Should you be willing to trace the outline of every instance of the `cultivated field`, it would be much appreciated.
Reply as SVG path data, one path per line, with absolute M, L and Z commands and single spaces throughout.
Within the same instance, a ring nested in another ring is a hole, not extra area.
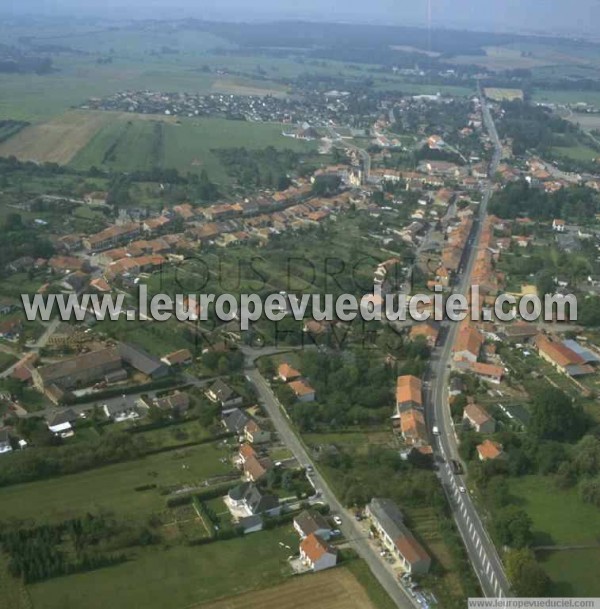
M 485 88 L 484 90 L 486 97 L 494 101 L 506 101 L 523 100 L 523 91 L 520 89 L 496 88 Z
M 176 119 L 172 117 L 164 121 L 159 117 L 146 117 L 139 115 L 115 113 L 118 118 L 117 122 L 105 124 L 89 142 L 72 160 L 71 165 L 76 168 L 84 169 L 94 166 L 125 171 L 144 170 L 160 167 L 199 174 L 204 168 L 214 182 L 225 183 L 229 181 L 220 160 L 212 151 L 219 148 L 242 147 L 257 149 L 271 146 L 302 151 L 316 150 L 317 143 L 294 140 L 282 136 L 283 125 L 272 123 L 255 123 L 213 118 L 187 119 Z M 147 119 L 141 123 L 140 117 Z
M 23 161 L 50 162 L 62 164 L 68 164 L 76 154 L 80 150 L 90 141 L 96 132 L 110 121 L 110 116 L 100 112 L 91 112 L 69 111 L 63 115 L 47 122 L 27 127 L 0 145 L 0 156 L 14 156 Z
M 600 129 L 600 114 L 574 113 L 564 118 L 571 121 L 578 125 L 583 129 L 588 131 Z
M 338 568 L 330 571 L 298 577 L 278 586 L 198 606 L 193 609 L 311 609 L 315 607 L 322 609 L 375 609 L 366 592 L 358 582 L 353 574 L 347 568 Z
M 447 61 L 452 64 L 465 65 L 475 65 L 483 67 L 493 71 L 499 71 L 515 69 L 530 69 L 549 65 L 553 62 L 549 59 L 524 55 L 520 50 L 507 47 L 485 47 L 486 55 L 470 55 L 453 57 Z
M 236 95 L 261 96 L 270 95 L 276 97 L 286 97 L 286 90 L 282 87 L 278 87 L 273 83 L 266 83 L 262 84 L 258 81 L 252 81 L 248 79 L 236 78 L 218 78 L 212 86 L 212 90 L 217 93 Z

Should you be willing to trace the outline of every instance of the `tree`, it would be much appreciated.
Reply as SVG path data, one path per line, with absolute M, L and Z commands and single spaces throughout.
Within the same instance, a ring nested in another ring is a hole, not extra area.
M 542 597 L 548 594 L 550 587 L 550 580 L 539 564 L 538 564 L 532 551 L 527 549 L 512 550 L 507 553 L 505 562 L 507 575 L 512 585 L 516 595 L 524 597 Z
M 532 542 L 533 536 L 531 528 L 532 524 L 531 520 L 527 513 L 523 510 L 514 506 L 507 506 L 497 512 L 493 524 L 493 528 L 498 539 L 502 545 L 514 548 L 521 548 L 529 546 Z
M 579 493 L 582 500 L 595 506 L 600 508 L 600 476 L 592 479 L 586 479 L 581 482 L 579 486 Z
M 531 418 L 528 430 L 533 437 L 539 440 L 571 441 L 579 438 L 585 430 L 586 424 L 586 418 L 581 408 L 575 406 L 570 398 L 562 391 L 553 387 L 546 387 L 536 392 L 533 402 L 531 412 Z

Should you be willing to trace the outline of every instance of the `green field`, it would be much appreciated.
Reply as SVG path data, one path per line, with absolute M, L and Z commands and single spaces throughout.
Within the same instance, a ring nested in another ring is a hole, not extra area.
M 532 96 L 533 101 L 558 104 L 570 104 L 585 103 L 597 106 L 600 106 L 600 91 L 581 91 L 559 90 L 540 90 L 534 92 Z
M 28 587 L 35 609 L 88 609 L 130 609 L 134 608 L 155 609 L 183 609 L 199 603 L 280 583 L 289 572 L 287 557 L 297 552 L 298 540 L 291 526 L 257 533 L 249 536 L 198 547 L 177 546 L 172 548 L 141 550 L 134 559 L 117 566 L 47 581 Z M 281 546 L 280 542 L 289 546 L 291 550 Z
M 212 179 L 220 183 L 229 181 L 220 161 L 211 149 L 241 147 L 259 149 L 271 146 L 299 151 L 316 150 L 316 144 L 282 137 L 283 125 L 271 123 L 254 123 L 213 118 L 193 119 L 183 119 L 177 123 L 150 121 L 138 121 L 133 118 L 130 122 L 116 122 L 101 129 L 83 149 L 76 155 L 71 164 L 78 169 L 88 168 L 92 166 L 114 168 L 127 171 L 150 169 L 154 167 L 175 168 L 183 172 L 199 172 L 205 168 Z
M 566 157 L 578 161 L 591 161 L 600 156 L 598 152 L 589 147 L 580 144 L 580 145 L 568 147 L 557 147 L 553 148 L 553 152 L 558 155 Z
M 123 171 L 146 170 L 162 166 L 163 146 L 162 142 L 164 125 L 161 121 L 123 121 L 119 120 L 112 123 L 98 131 L 87 145 L 79 152 L 71 163 L 75 168 L 86 169 L 94 165 L 101 167 Z
M 540 552 L 538 556 L 542 565 L 553 581 L 552 590 L 553 596 L 569 597 L 573 596 L 580 597 L 597 597 L 600 592 L 600 586 L 596 569 L 590 567 L 600 564 L 600 548 L 592 548 L 590 549 L 574 550 L 551 552 Z
M 157 454 L 139 460 L 112 465 L 76 474 L 7 487 L 0 489 L 0 520 L 15 518 L 32 518 L 39 522 L 63 520 L 87 512 L 95 513 L 105 510 L 127 518 L 142 518 L 163 510 L 165 506 L 165 497 L 159 494 L 158 489 L 140 492 L 133 489 L 138 486 L 146 484 L 155 484 L 159 487 L 190 485 L 197 486 L 209 477 L 229 473 L 232 467 L 218 460 L 227 455 L 227 450 L 218 448 L 214 443 L 199 446 Z
M 578 497 L 576 489 L 562 491 L 556 487 L 552 478 L 539 476 L 525 476 L 523 477 L 510 479 L 510 490 L 532 519 L 535 538 L 535 545 L 568 545 L 577 544 L 596 543 L 600 536 L 600 510 L 593 506 L 582 502 Z

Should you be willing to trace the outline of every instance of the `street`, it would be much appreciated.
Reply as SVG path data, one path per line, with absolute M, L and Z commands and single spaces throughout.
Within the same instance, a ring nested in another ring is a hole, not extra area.
M 429 431 L 432 438 L 435 458 L 444 462 L 439 471 L 439 475 L 469 557 L 486 597 L 501 597 L 510 596 L 510 587 L 502 563 L 468 492 L 463 492 L 467 486 L 462 476 L 454 474 L 449 461 L 453 459 L 460 461 L 457 441 L 450 412 L 448 391 L 452 348 L 456 340 L 459 323 L 446 321 L 443 325 L 447 331 L 441 345 L 434 350 L 426 377 L 425 392 L 426 416 Z M 492 191 L 492 185 L 487 184 L 471 237 L 465 245 L 464 271 L 453 293 L 467 294 L 483 225 Z M 495 152 L 490 168 L 490 176 L 495 174 L 501 154 L 500 142 L 491 115 L 481 95 L 485 125 L 494 142 Z M 435 425 L 439 428 L 439 435 L 433 435 L 432 430 Z
M 374 575 L 398 607 L 404 609 L 410 609 L 420 606 L 404 590 L 384 561 L 374 550 L 369 543 L 369 539 L 356 521 L 350 517 L 325 480 L 314 466 L 312 460 L 303 444 L 295 433 L 290 422 L 284 413 L 270 386 L 255 367 L 254 363 L 255 359 L 251 357 L 246 360 L 246 376 L 256 389 L 261 403 L 271 419 L 280 439 L 292 452 L 301 467 L 313 466 L 312 477 L 315 487 L 321 490 L 323 500 L 329 504 L 332 513 L 342 515 L 342 523 L 339 527 L 346 539 L 357 553 L 368 565 Z

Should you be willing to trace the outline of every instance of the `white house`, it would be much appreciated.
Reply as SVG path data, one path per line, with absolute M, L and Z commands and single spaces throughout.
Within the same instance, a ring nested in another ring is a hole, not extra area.
M 312 570 L 316 572 L 333 567 L 337 564 L 337 549 L 333 547 L 328 543 L 314 534 L 311 534 L 300 543 L 300 556 L 303 563 Z

